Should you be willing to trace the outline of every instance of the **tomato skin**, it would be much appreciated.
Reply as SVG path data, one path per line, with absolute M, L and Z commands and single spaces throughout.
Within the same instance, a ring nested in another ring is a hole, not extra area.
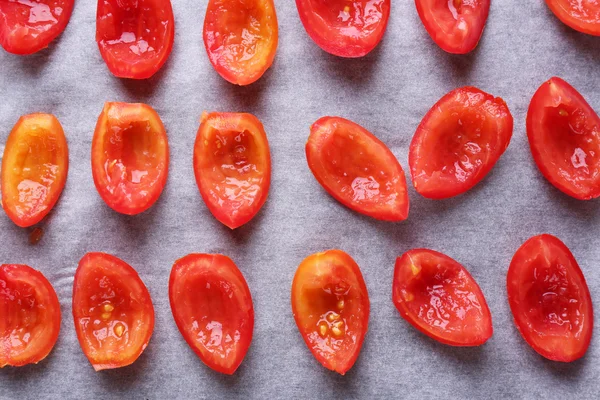
M 42 361 L 52 350 L 59 336 L 61 319 L 60 306 L 55 290 L 42 273 L 26 265 L 9 265 L 5 264 L 0 266 L 0 322 L 0 369 L 6 365 L 15 366 L 21 366 Z
M 513 130 L 513 118 L 505 102 L 500 98 L 496 98 L 474 87 L 462 87 L 449 92 L 434 105 L 423 118 L 411 142 L 409 153 L 409 162 L 413 184 L 418 193 L 427 198 L 434 199 L 445 199 L 464 193 L 481 181 L 494 166 L 509 145 Z
M 254 322 L 254 312 L 251 294 L 247 283 L 240 270 L 230 258 L 219 254 L 190 254 L 176 261 L 171 272 L 169 284 L 169 297 L 172 313 L 178 328 L 187 343 L 203 362 L 213 370 L 230 375 L 235 372 L 243 360 L 252 341 Z M 220 341 L 218 345 L 213 344 L 216 340 Z M 197 328 L 205 324 L 205 328 Z M 233 341 L 228 340 L 232 335 Z M 202 338 L 207 339 L 203 343 Z
M 557 18 L 565 24 L 573 29 L 583 33 L 596 36 L 600 36 L 600 4 L 596 2 L 588 1 L 558 0 L 545 0 L 547 5 Z
M 292 285 L 291 297 L 292 309 L 297 326 L 311 353 L 324 367 L 343 375 L 353 366 L 359 355 L 368 327 L 370 304 L 367 288 L 359 267 L 348 254 L 340 250 L 330 250 L 312 255 L 302 261 L 295 274 Z
M 135 270 L 121 259 L 105 253 L 92 252 L 85 255 L 80 261 L 74 279 L 73 289 L 72 310 L 76 333 L 82 350 L 96 371 L 123 367 L 134 363 L 147 346 L 154 330 L 154 308 L 148 290 Z
M 323 50 L 334 55 L 347 58 L 356 58 L 364 56 L 370 52 L 379 44 L 386 30 L 390 13 L 391 0 L 296 0 L 296 4 L 300 18 L 306 31 L 313 41 Z
M 170 0 L 98 0 L 96 23 L 96 39 L 101 55 L 112 74 L 119 78 L 142 79 L 150 78 L 164 65 L 172 50 L 174 39 L 174 18 Z
M 350 209 L 379 220 L 392 221 L 402 221 L 408 217 L 409 201 L 404 171 L 393 154 L 384 143 L 360 125 L 341 117 L 323 117 L 312 124 L 310 135 L 305 148 L 308 165 L 316 179 L 331 196 Z
M 164 126 L 159 116 L 153 108 L 145 104 L 107 102 L 104 107 L 96 126 L 92 143 L 92 171 L 95 185 L 100 195 L 107 205 L 117 212 L 128 215 L 139 214 L 149 209 L 159 198 L 167 181 L 169 158 L 168 140 Z
M 538 89 L 531 100 L 527 115 L 527 134 L 532 155 L 540 171 L 547 180 L 564 193 L 577 199 L 586 200 L 600 197 L 600 118 L 576 89 L 560 78 L 553 77 Z
M 507 276 L 507 285 L 508 299 L 516 327 L 529 345 L 542 356 L 554 361 L 571 362 L 584 356 L 590 343 L 593 330 L 593 307 L 591 297 L 583 274 L 571 252 L 564 243 L 554 236 L 546 234 L 530 238 L 516 252 L 511 262 Z
M 7 140 L 2 160 L 1 185 L 3 208 L 11 220 L 19 227 L 29 227 L 41 221 L 52 209 L 58 200 L 66 182 L 68 170 L 68 145 L 61 124 L 53 115 L 39 113 L 22 116 L 12 130 Z

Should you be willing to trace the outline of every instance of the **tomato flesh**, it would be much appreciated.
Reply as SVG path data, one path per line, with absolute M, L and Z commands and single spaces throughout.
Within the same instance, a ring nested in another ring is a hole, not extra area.
M 580 32 L 596 36 L 600 36 L 600 3 L 596 0 L 546 0 L 546 3 L 551 10 L 563 23 Z
M 51 210 L 58 200 L 66 182 L 68 167 L 68 145 L 61 125 L 54 115 L 46 114 L 32 114 L 21 117 L 10 133 L 7 140 L 2 161 L 1 186 L 3 208 L 11 220 L 20 227 L 29 227 L 41 221 Z
M 173 47 L 174 35 L 174 18 L 170 0 L 98 0 L 96 27 L 96 40 L 101 54 L 111 73 L 119 78 L 143 79 L 150 78 L 162 67 L 168 58 Z
M 513 118 L 505 102 L 500 98 L 496 98 L 474 87 L 462 87 L 454 90 L 442 97 L 426 114 L 417 129 L 410 146 L 409 161 L 413 184 L 418 193 L 427 198 L 440 199 L 452 197 L 466 192 L 483 179 L 493 167 L 509 145 L 513 130 Z
M 295 274 L 292 285 L 292 309 L 297 326 L 309 349 L 317 360 L 326 368 L 344 375 L 354 364 L 360 352 L 368 327 L 370 304 L 367 289 L 359 267 L 349 255 L 340 250 L 330 250 L 325 252 L 313 254 L 302 261 Z
M 593 305 L 584 276 L 568 247 L 556 237 L 546 234 L 530 238 L 516 251 L 509 268 L 507 278 L 507 288 L 509 302 L 516 326 L 523 337 L 532 348 L 542 356 L 555 361 L 570 362 L 583 357 L 590 343 L 593 329 Z
M 149 292 L 137 273 L 133 268 L 119 258 L 103 253 L 88 253 L 81 259 L 75 275 L 73 293 L 73 316 L 78 339 L 84 353 L 96 371 L 121 367 L 132 364 L 141 354 L 148 344 L 154 328 L 154 310 Z
M 119 103 L 106 103 L 97 123 L 92 144 L 92 171 L 95 185 L 100 195 L 107 205 L 118 212 L 129 215 L 134 215 L 147 210 L 158 200 L 166 183 L 168 173 L 169 155 L 168 142 L 165 129 L 160 118 L 154 109 L 145 104 Z
M 258 212 L 266 201 L 270 185 L 271 171 L 271 162 L 269 145 L 263 126 L 259 120 L 251 114 L 237 113 L 203 113 L 194 148 L 194 170 L 197 184 L 204 201 L 215 218 L 228 227 L 234 229 L 250 221 Z
M 6 365 L 15 366 L 21 366 L 32 363 L 38 363 L 48 355 L 54 346 L 58 338 L 61 320 L 60 305 L 54 288 L 41 273 L 25 265 L 0 265 L 0 369 Z
M 300 17 L 305 29 L 314 42 L 325 51 L 334 55 L 342 57 L 353 58 L 364 56 L 374 49 L 381 40 L 385 32 L 390 14 L 391 0 L 296 0 L 296 4 Z

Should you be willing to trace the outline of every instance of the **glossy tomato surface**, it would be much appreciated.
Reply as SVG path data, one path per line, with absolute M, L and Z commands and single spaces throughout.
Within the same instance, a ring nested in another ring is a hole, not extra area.
M 96 27 L 96 39 L 100 52 L 110 71 L 116 76 L 121 78 L 144 79 L 151 77 L 164 65 L 173 47 L 174 35 L 174 18 L 170 0 L 98 0 Z
M 278 43 L 278 23 L 273 0 L 209 0 L 204 22 L 203 35 L 204 44 L 210 61 L 215 69 L 223 78 L 231 83 L 239 85 L 248 85 L 258 80 L 273 63 Z
M 393 154 L 386 145 L 364 128 L 354 122 L 338 117 L 323 117 L 312 124 L 310 135 L 306 145 L 306 154 L 308 165 L 318 182 L 325 188 L 327 192 L 344 205 L 355 211 L 380 220 L 393 221 L 402 221 L 408 217 L 409 202 L 404 171 Z
M 29 227 L 39 222 L 47 215 L 57 202 L 62 192 L 67 178 L 68 168 L 68 145 L 61 125 L 54 115 L 46 114 L 31 114 L 21 117 L 8 136 L 2 160 L 2 168 L 0 182 L 2 197 L 2 205 L 9 218 L 17 225 L 21 227 Z
M 340 250 L 330 250 L 325 252 L 313 254 L 302 261 L 296 272 L 293 280 L 291 298 L 293 314 L 298 328 L 308 347 L 314 356 L 324 367 L 344 375 L 354 364 L 360 352 L 368 327 L 370 304 L 367 289 L 359 267 L 349 255 Z
M 508 299 L 515 323 L 520 333 L 530 346 L 542 356 L 555 361 L 570 362 L 583 357 L 590 343 L 593 329 L 593 306 L 589 291 L 583 274 L 571 252 L 564 243 L 554 236 L 545 234 L 530 238 L 516 251 L 509 268 L 507 278 Z
M 532 154 L 537 166 L 547 180 L 564 193 L 581 200 L 588 200 L 600 196 L 600 118 L 576 89 L 560 78 L 553 77 L 538 89 L 531 100 L 527 116 L 527 133 Z
M 60 305 L 55 291 L 47 279 L 39 272 L 26 265 L 0 265 L 0 369 L 6 365 L 15 366 L 20 366 L 41 361 L 49 354 L 56 342 L 59 334 L 61 320 Z
M 156 111 L 146 104 L 120 103 L 106 103 L 97 123 L 92 142 L 92 171 L 95 185 L 100 195 L 109 207 L 118 212 L 129 215 L 137 214 L 147 210 L 158 200 L 166 183 L 168 173 L 169 155 L 168 142 L 164 126 Z
M 225 374 L 233 374 L 244 359 L 252 340 L 254 321 L 253 304 L 249 288 L 241 272 L 230 258 L 217 254 L 191 254 L 176 261 L 171 272 L 169 284 L 169 296 L 172 313 L 181 334 L 192 349 L 208 367 Z
M 500 98 L 493 96 L 473 87 L 463 87 L 454 90 L 442 97 L 426 114 L 418 127 L 410 145 L 409 160 L 413 184 L 418 193 L 428 198 L 435 199 L 449 198 L 466 192 L 483 179 L 493 167 L 507 148 L 511 139 L 513 130 L 513 118 L 505 102 Z
M 460 264 L 444 254 L 429 249 L 415 249 L 407 252 L 397 259 L 394 272 L 393 291 L 393 301 L 401 316 L 417 329 L 428 336 L 442 343 L 455 346 L 477 346 L 483 344 L 492 336 L 493 330 L 491 314 L 482 291 L 468 271 Z
M 132 364 L 141 354 L 147 346 L 154 329 L 154 310 L 149 292 L 135 270 L 121 259 L 105 253 L 88 253 L 81 259 L 75 275 L 73 291 L 73 316 L 78 339 L 84 353 L 96 371 L 121 367 Z
M 0 0 L 0 45 L 8 52 L 21 55 L 32 54 L 47 47 L 56 37 L 62 33 L 69 21 L 75 0 Z
M 547 5 L 558 18 L 564 23 L 573 29 L 591 35 L 600 36 L 600 2 L 597 0 L 545 0 Z
M 307 32 L 314 42 L 325 51 L 337 56 L 349 58 L 363 57 L 375 48 L 381 40 L 385 32 L 390 14 L 391 0 L 296 0 L 296 5 L 302 22 Z
M 241 113 L 203 113 L 201 122 L 195 142 L 193 162 L 196 181 L 204 201 L 215 218 L 228 227 L 234 229 L 250 221 L 258 212 L 266 201 L 270 185 L 271 173 L 271 162 L 269 144 L 262 124 L 254 115 Z

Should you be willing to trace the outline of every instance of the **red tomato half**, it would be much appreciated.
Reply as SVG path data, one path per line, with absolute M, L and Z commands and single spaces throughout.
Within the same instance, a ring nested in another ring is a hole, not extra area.
M 462 87 L 454 90 L 442 97 L 426 114 L 418 127 L 410 145 L 409 160 L 413 184 L 418 193 L 427 198 L 440 199 L 452 197 L 466 192 L 483 179 L 493 167 L 509 145 L 513 130 L 513 118 L 505 102 L 500 98 L 496 98 L 474 87 Z
M 233 374 L 244 359 L 252 340 L 254 321 L 253 304 L 250 291 L 243 275 L 231 259 L 223 255 L 205 254 L 191 254 L 176 261 L 171 272 L 169 286 L 169 296 L 172 313 L 179 330 L 188 344 L 204 363 L 212 369 L 225 374 Z
M 585 354 L 590 343 L 593 329 L 593 306 L 589 291 L 583 274 L 571 252 L 558 238 L 546 234 L 530 238 L 516 251 L 509 268 L 507 278 L 508 299 L 515 323 L 520 333 L 530 346 L 542 356 L 555 361 L 570 362 L 580 358 Z
M 329 194 L 344 205 L 355 211 L 380 220 L 393 221 L 402 221 L 408 217 L 409 202 L 404 171 L 391 151 L 371 133 L 356 123 L 339 117 L 322 117 L 311 126 L 311 132 L 306 145 L 306 155 L 309 167 L 317 180 Z
M 361 57 L 367 54 L 375 48 L 381 40 L 385 32 L 390 14 L 391 0 L 296 0 L 296 5 L 302 22 L 307 32 L 314 42 L 325 51 L 337 56 L 351 58 Z
M 95 185 L 100 195 L 107 205 L 118 212 L 129 215 L 138 214 L 150 208 L 159 198 L 166 183 L 168 173 L 169 155 L 168 142 L 164 126 L 156 111 L 146 104 L 116 103 L 106 103 L 97 123 L 92 144 L 92 171 Z
M 600 196 L 600 119 L 594 111 L 577 90 L 561 79 L 554 76 L 539 88 L 532 98 L 527 115 L 527 133 L 532 154 L 538 167 L 546 179 L 561 191 L 577 199 L 588 200 Z
M 196 181 L 203 199 L 212 214 L 222 223 L 232 229 L 236 228 L 248 222 L 255 216 L 266 201 L 270 185 L 271 171 L 271 162 L 269 144 L 262 124 L 254 115 L 241 113 L 203 113 L 201 122 L 195 142 L 193 163 Z
M 174 36 L 174 19 L 170 0 L 98 0 L 96 27 L 96 39 L 102 56 L 111 72 L 119 78 L 146 79 L 151 77 L 161 68 L 168 58 L 173 46 Z
M 449 53 L 460 54 L 465 54 L 473 50 L 477 45 L 482 35 L 488 16 L 490 5 L 490 0 L 415 0 L 416 7 L 421 20 L 430 36 L 438 46 Z
M 553 13 L 564 23 L 573 29 L 591 35 L 600 36 L 600 3 L 596 0 L 546 0 L 546 3 Z
M 0 45 L 8 52 L 21 55 L 32 54 L 47 47 L 56 37 L 62 33 L 69 21 L 75 0 L 0 0 Z
M 274 59 L 278 43 L 278 24 L 273 0 L 209 0 L 203 28 L 203 39 L 210 61 L 217 72 L 226 80 L 234 84 L 243 85 L 251 84 L 260 78 L 271 65 Z
M 154 328 L 154 310 L 149 292 L 135 270 L 121 259 L 105 253 L 88 253 L 81 259 L 75 275 L 73 293 L 73 316 L 78 339 L 84 353 L 96 371 L 121 367 L 132 364 L 141 354 L 147 346 Z
M 39 222 L 47 215 L 57 202 L 66 182 L 68 169 L 68 146 L 62 127 L 58 120 L 52 114 L 31 114 L 21 117 L 10 133 L 5 146 L 2 162 L 1 180 L 2 205 L 9 218 L 17 225 L 21 227 L 29 227 Z
M 293 314 L 298 328 L 314 357 L 325 367 L 344 375 L 354 364 L 360 352 L 368 327 L 370 304 L 367 289 L 359 267 L 349 255 L 340 250 L 330 250 L 325 252 L 314 254 L 304 259 L 298 268 L 293 280 L 291 298 Z
M 6 365 L 20 366 L 41 361 L 49 354 L 56 342 L 59 334 L 61 320 L 60 305 L 55 291 L 47 279 L 39 272 L 26 265 L 0 265 L 0 369 Z
M 397 259 L 394 272 L 393 291 L 393 301 L 401 316 L 418 330 L 430 337 L 442 343 L 454 346 L 475 346 L 482 345 L 492 336 L 493 330 L 491 314 L 482 291 L 467 270 L 460 264 L 444 254 L 429 249 L 415 249 L 407 252 Z

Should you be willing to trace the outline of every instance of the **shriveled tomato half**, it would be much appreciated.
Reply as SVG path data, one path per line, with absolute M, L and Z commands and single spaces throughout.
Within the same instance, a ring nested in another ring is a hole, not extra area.
M 228 227 L 234 229 L 248 222 L 256 215 L 267 199 L 271 176 L 271 162 L 269 144 L 262 124 L 254 115 L 242 113 L 203 113 L 194 148 L 193 162 L 196 181 L 204 201 L 215 218 Z
M 392 221 L 403 221 L 408 217 L 409 202 L 404 171 L 393 154 L 386 145 L 364 128 L 354 122 L 338 117 L 323 117 L 312 124 L 310 135 L 306 145 L 306 155 L 309 167 L 317 180 L 330 195 L 347 207 L 362 214 L 381 220 Z
M 174 38 L 174 18 L 170 0 L 98 0 L 96 27 L 96 40 L 101 54 L 109 69 L 116 77 L 136 79 L 143 79 L 150 78 L 163 66 L 172 50 Z
M 584 276 L 573 255 L 564 243 L 554 236 L 545 234 L 530 238 L 516 251 L 509 268 L 507 278 L 508 299 L 515 323 L 520 333 L 530 346 L 542 356 L 555 361 L 570 362 L 582 357 L 586 352 L 591 340 L 593 328 L 593 305 Z
M 41 361 L 50 353 L 58 338 L 61 320 L 60 305 L 55 290 L 46 278 L 39 272 L 26 265 L 0 265 L 0 369 L 6 365 L 15 366 L 20 366 Z
M 171 272 L 169 286 L 169 296 L 172 313 L 179 330 L 190 347 L 206 365 L 216 371 L 226 374 L 233 374 L 242 362 L 248 350 L 252 339 L 254 322 L 253 302 L 249 288 L 241 272 L 232 260 L 224 255 L 214 254 L 190 254 L 176 261 Z
M 50 114 L 29 114 L 21 117 L 10 133 L 7 140 L 3 155 L 1 177 L 2 205 L 9 218 L 17 225 L 21 227 L 29 227 L 39 222 L 47 215 L 57 202 L 66 182 L 68 170 L 68 146 L 62 127 L 56 117 Z
M 146 348 L 154 330 L 154 310 L 149 292 L 137 273 L 132 267 L 117 257 L 108 254 L 95 252 L 88 253 L 80 260 L 74 280 L 72 307 L 76 333 L 82 350 L 96 371 L 117 368 L 132 364 Z
M 299 330 L 309 349 L 317 360 L 326 368 L 344 375 L 354 364 L 360 352 L 368 327 L 370 304 L 366 286 L 358 265 L 348 254 L 340 250 L 330 250 L 325 252 L 313 254 L 302 261 L 295 274 L 292 285 L 291 300 L 294 317 Z
M 545 0 L 547 5 L 551 10 L 563 23 L 580 32 L 596 36 L 600 36 L 600 3 L 596 0 Z
M 203 35 L 204 44 L 210 61 L 215 69 L 223 78 L 231 83 L 239 85 L 248 85 L 258 80 L 273 63 L 278 43 L 278 24 L 273 0 L 209 0 L 204 22 Z
M 154 109 L 145 104 L 113 103 L 106 103 L 97 123 L 92 144 L 92 171 L 95 185 L 100 195 L 107 205 L 118 212 L 129 215 L 138 214 L 150 208 L 159 198 L 166 183 L 168 173 L 169 155 L 168 142 L 165 129 L 159 116 Z
M 58 36 L 62 33 L 69 21 L 75 0 L 0 0 L 0 45 L 7 51 L 14 54 L 25 55 L 34 53 L 45 48 Z
M 418 193 L 427 198 L 440 199 L 452 197 L 468 191 L 485 177 L 497 162 L 508 146 L 513 133 L 513 118 L 505 102 L 500 98 L 493 96 L 473 87 L 462 87 L 454 90 L 442 97 L 426 114 L 418 127 L 410 145 L 409 160 L 413 184 Z
M 390 14 L 391 0 L 296 0 L 296 5 L 302 22 L 308 34 L 317 45 L 327 52 L 337 56 L 351 58 L 361 57 L 367 54 L 375 48 L 381 40 L 385 32 Z
M 418 330 L 441 343 L 454 346 L 476 346 L 484 344 L 493 334 L 491 314 L 482 291 L 468 271 L 460 263 L 443 254 L 429 249 L 413 249 L 398 257 L 395 266 L 393 286 L 393 301 L 401 316 Z
M 534 160 L 545 178 L 562 192 L 580 200 L 588 200 L 600 196 L 600 118 L 576 89 L 560 78 L 553 77 L 539 88 L 532 98 L 527 115 L 527 133 L 530 147 Z

